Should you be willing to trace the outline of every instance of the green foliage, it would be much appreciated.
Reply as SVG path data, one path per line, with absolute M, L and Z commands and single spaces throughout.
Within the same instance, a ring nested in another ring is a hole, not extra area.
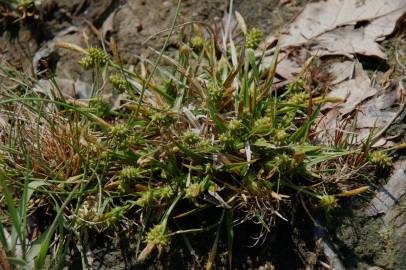
M 330 214 L 338 204 L 336 194 L 343 186 L 332 180 L 339 172 L 346 175 L 349 171 L 335 171 L 335 163 L 344 163 L 350 172 L 356 171 L 358 165 L 369 164 L 362 159 L 364 148 L 348 144 L 343 148 L 319 145 L 314 135 L 321 104 L 311 107 L 305 79 L 300 77 L 285 88 L 276 90 L 273 85 L 277 60 L 277 52 L 271 65 L 265 66 L 252 50 L 258 47 L 261 37 L 260 29 L 251 29 L 247 36 L 239 33 L 247 42 L 247 50 L 226 41 L 226 48 L 218 48 L 214 34 L 205 41 L 196 31 L 185 44 L 180 44 L 177 60 L 165 55 L 162 48 L 154 66 L 147 68 L 147 78 L 112 61 L 107 53 L 96 47 L 88 48 L 79 64 L 85 69 L 93 69 L 97 81 L 107 74 L 114 89 L 127 95 L 120 106 L 113 110 L 107 101 L 97 96 L 92 97 L 88 106 L 56 97 L 40 97 L 28 86 L 21 95 L 8 91 L 0 104 L 1 109 L 10 117 L 8 130 L 13 130 L 3 139 L 1 168 L 4 172 L 1 187 L 6 199 L 10 218 L 7 225 L 12 226 L 18 239 L 24 239 L 24 215 L 38 211 L 34 203 L 28 206 L 29 197 L 43 201 L 54 220 L 46 235 L 46 244 L 41 249 L 37 265 L 42 266 L 51 240 L 55 233 L 69 233 L 70 237 L 54 237 L 58 247 L 68 245 L 67 240 L 93 231 L 97 232 L 123 228 L 135 220 L 142 222 L 139 244 L 146 243 L 144 249 L 136 254 L 139 259 L 145 259 L 155 247 L 160 250 L 170 245 L 172 237 L 188 232 L 212 232 L 215 237 L 211 252 L 216 253 L 219 239 L 226 241 L 230 250 L 233 245 L 235 219 L 260 224 L 268 231 L 272 220 L 280 216 L 279 210 L 289 211 L 288 198 L 295 199 L 298 192 L 309 202 L 321 207 Z M 178 217 L 194 215 L 203 208 L 211 210 L 223 208 L 222 214 L 216 217 L 219 222 L 202 228 L 184 228 L 181 217 L 176 222 L 184 229 L 175 233 L 171 212 L 176 210 Z M 46 187 L 38 186 L 21 204 L 23 216 L 19 214 L 11 190 L 29 192 L 26 185 L 31 186 L 39 180 Z M 373 152 L 368 159 L 379 168 L 391 167 L 391 159 L 381 152 Z M 174 67 L 172 74 L 160 67 L 159 61 L 163 58 Z M 9 256 L 14 256 L 13 251 L 0 234 Z M 20 118 L 13 113 L 17 109 L 25 117 Z M 221 227 L 226 226 L 227 234 L 223 237 Z M 202 26 L 195 24 L 195 30 Z M 354 166 L 355 159 L 360 161 Z

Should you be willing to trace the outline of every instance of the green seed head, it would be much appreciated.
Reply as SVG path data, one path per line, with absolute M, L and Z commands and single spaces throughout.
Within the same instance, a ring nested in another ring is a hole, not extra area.
M 229 132 L 235 133 L 243 129 L 242 121 L 237 119 L 232 119 L 228 124 L 228 129 L 231 131 Z
M 248 33 L 246 40 L 246 46 L 247 48 L 256 49 L 261 41 L 262 37 L 262 30 L 257 28 L 252 28 Z
M 288 102 L 293 105 L 301 105 L 305 104 L 308 99 L 308 94 L 303 92 L 302 93 L 298 93 L 293 95 L 289 100 Z
M 136 202 L 135 202 L 138 206 L 143 207 L 150 205 L 153 201 L 153 191 L 151 188 L 150 190 L 143 192 L 139 195 L 141 195 L 140 199 L 139 197 Z
M 260 133 L 269 132 L 271 131 L 272 127 L 272 120 L 270 117 L 266 116 L 265 117 L 259 118 L 259 119 L 255 121 L 254 126 L 255 131 Z
M 193 145 L 199 142 L 200 138 L 199 137 L 195 132 L 188 130 L 183 133 L 182 138 L 183 142 L 189 145 Z
M 116 207 L 114 208 L 104 216 L 105 222 L 108 228 L 114 225 L 124 217 L 124 212 L 125 214 L 126 207 Z
M 120 93 L 124 93 L 128 88 L 128 82 L 121 76 L 117 74 L 113 74 L 115 75 L 111 75 L 109 79 L 110 79 L 110 81 L 116 90 L 117 89 Z
M 190 45 L 191 47 L 194 51 L 199 52 L 203 49 L 204 45 L 204 39 L 200 36 L 196 36 L 198 35 L 194 36 L 190 39 Z
M 329 212 L 337 206 L 337 202 L 338 202 L 337 198 L 333 195 L 321 195 L 323 196 L 319 196 L 320 204 L 326 212 Z
M 169 238 L 167 234 L 165 234 L 166 228 L 163 224 L 160 224 L 156 225 L 152 228 L 150 230 L 147 234 L 146 238 L 146 242 L 153 245 L 161 248 L 167 246 L 169 243 Z
M 116 124 L 115 126 L 110 129 L 110 134 L 112 137 L 121 138 L 126 137 L 128 135 L 129 131 L 128 127 L 124 124 Z
M 161 123 L 165 122 L 166 115 L 160 112 L 155 112 L 153 113 L 152 113 L 151 117 L 151 121 L 155 123 Z
M 130 191 L 131 185 L 132 184 L 134 183 L 136 179 L 142 178 L 144 172 L 141 168 L 135 167 L 129 167 L 131 166 L 123 168 L 119 175 L 119 185 L 118 189 L 123 193 L 126 193 Z
M 224 133 L 219 136 L 219 140 L 221 144 L 222 144 L 226 147 L 228 147 L 232 145 L 234 141 L 233 137 L 227 132 L 228 133 Z
M 92 59 L 89 58 L 91 57 L 86 56 L 81 59 L 80 59 L 78 63 L 82 66 L 83 69 L 88 70 L 94 67 L 94 65 Z
M 288 137 L 288 135 L 285 130 L 280 130 L 276 131 L 274 138 L 276 144 L 280 145 L 286 142 L 286 141 Z
M 292 82 L 287 85 L 287 91 L 290 93 L 296 93 L 303 92 L 305 89 L 305 81 L 303 79 L 299 78 L 298 79 Z
M 209 81 L 207 88 L 209 96 L 212 101 L 217 102 L 223 99 L 224 95 L 223 90 L 223 88 L 219 86 L 216 82 L 212 81 L 210 83 Z
M 144 172 L 141 168 L 137 167 L 130 166 L 128 167 L 123 168 L 121 172 L 120 173 L 120 178 L 123 179 L 135 179 L 140 178 L 142 177 Z
M 276 156 L 274 160 L 275 160 L 275 163 L 279 170 L 280 171 L 285 171 L 291 169 L 292 165 L 292 161 L 290 157 L 286 154 L 281 154 L 277 156 Z
M 97 97 L 92 99 L 91 99 L 89 103 L 90 107 L 94 108 L 95 110 L 95 114 L 100 117 L 106 116 L 109 115 L 111 108 L 109 102 L 101 97 Z
M 21 9 L 27 9 L 34 6 L 34 1 L 32 0 L 21 0 L 23 1 L 19 0 L 21 1 L 15 1 L 19 3 L 18 4 L 17 7 Z M 12 0 L 11 2 L 13 2 Z
M 107 64 L 109 60 L 109 57 L 106 52 L 99 48 L 93 47 L 88 49 L 88 54 L 89 58 L 93 61 L 94 65 L 94 66 L 98 67 L 103 66 Z
M 79 62 L 80 65 L 85 69 L 91 69 L 91 68 L 104 66 L 108 63 L 109 59 L 109 57 L 106 52 L 105 52 L 99 48 L 92 47 L 87 50 L 87 55 L 82 58 Z
M 154 197 L 155 197 L 159 200 L 166 200 L 172 198 L 175 193 L 175 189 L 170 186 L 165 186 L 160 188 L 159 188 L 155 190 Z
M 390 168 L 393 165 L 392 158 L 388 156 L 385 152 L 381 152 L 375 151 L 377 152 L 373 152 L 370 156 L 370 160 L 377 168 L 386 169 Z

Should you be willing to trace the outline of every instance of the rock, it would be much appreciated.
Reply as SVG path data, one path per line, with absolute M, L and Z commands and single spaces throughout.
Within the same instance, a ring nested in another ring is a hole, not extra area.
M 400 198 L 406 194 L 406 160 L 402 160 L 394 163 L 394 170 L 391 176 L 388 181 L 384 186 L 380 188 L 376 196 L 371 202 L 371 206 L 367 210 L 367 215 L 372 216 L 372 215 L 385 214 L 397 203 Z
M 349 209 L 346 210 L 345 217 L 337 219 L 338 226 L 334 234 L 337 239 L 333 242 L 339 246 L 339 250 L 343 256 L 342 259 L 348 269 L 385 269 L 389 270 L 406 269 L 406 210 L 406 174 L 406 159 L 395 162 L 393 171 L 387 183 L 379 189 L 376 195 L 370 202 L 366 203 L 360 208 L 352 211 L 352 215 L 348 213 Z

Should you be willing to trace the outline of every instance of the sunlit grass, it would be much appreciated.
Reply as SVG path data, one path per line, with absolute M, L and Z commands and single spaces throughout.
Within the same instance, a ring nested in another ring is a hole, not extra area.
M 155 59 L 155 64 L 144 63 L 139 72 L 127 69 L 118 62 L 119 52 L 113 47 L 111 54 L 98 47 L 80 48 L 72 44 L 59 44 L 59 46 L 84 55 L 79 64 L 94 74 L 92 99 L 77 101 L 65 96 L 59 91 L 54 91 L 48 96 L 34 91 L 35 78 L 26 78 L 11 67 L 3 67 L 1 77 L 8 82 L 2 85 L 0 106 L 3 132 L 1 150 L 1 213 L 0 241 L 10 264 L 28 269 L 42 269 L 47 253 L 53 253 L 48 269 L 62 268 L 68 244 L 81 243 L 89 232 L 108 232 L 125 225 L 137 223 L 139 234 L 135 256 L 139 262 L 149 257 L 155 249 L 162 253 L 171 243 L 171 238 L 181 235 L 190 251 L 194 245 L 188 241 L 188 234 L 213 232 L 206 267 L 211 269 L 215 263 L 219 240 L 227 243 L 229 263 L 232 264 L 233 235 L 234 225 L 242 220 L 263 225 L 261 230 L 253 234 L 262 240 L 271 232 L 275 219 L 288 219 L 289 202 L 299 197 L 330 214 L 338 204 L 340 198 L 356 195 L 367 190 L 365 175 L 371 172 L 368 141 L 363 145 L 340 144 L 318 145 L 315 132 L 322 103 L 330 102 L 307 84 L 306 71 L 293 82 L 282 89 L 273 87 L 278 57 L 277 49 L 271 66 L 264 66 L 254 50 L 260 43 L 260 30 L 245 31 L 243 20 L 239 18 L 241 31 L 230 36 L 223 42 L 209 25 L 197 23 L 184 26 L 179 38 L 177 55 L 166 55 L 166 46 L 175 28 L 175 19 L 164 46 Z M 214 224 L 190 228 L 182 223 L 182 218 L 195 215 L 202 210 L 221 208 Z M 28 221 L 30 215 L 35 215 L 40 209 L 52 216 L 45 231 L 38 238 L 29 240 Z M 101 93 L 103 87 L 114 87 L 114 92 L 123 94 L 120 106 L 113 109 Z M 384 150 L 370 156 L 374 165 L 390 167 L 392 161 Z M 83 267 L 88 266 L 85 249 L 81 249 Z M 226 227 L 226 235 L 222 235 L 222 227 Z

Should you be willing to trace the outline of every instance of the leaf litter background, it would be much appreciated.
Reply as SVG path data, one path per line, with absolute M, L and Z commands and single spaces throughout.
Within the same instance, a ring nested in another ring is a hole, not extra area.
M 308 1 L 303 5 L 294 0 L 271 1 L 236 1 L 233 8 L 244 16 L 248 26 L 261 26 L 269 35 L 261 47 L 266 49 L 265 64 L 270 63 L 277 42 L 281 49 L 277 73 L 279 77 L 275 87 L 280 87 L 295 79 L 312 56 L 319 71 L 314 74 L 315 81 L 326 95 L 343 100 L 337 104 L 328 104 L 323 107 L 318 127 L 318 139 L 325 143 L 332 143 L 337 132 L 354 133 L 354 143 L 360 143 L 368 137 L 371 127 L 375 132 L 388 128 L 392 124 L 402 127 L 404 120 L 406 56 L 405 31 L 406 2 L 402 0 L 342 0 Z M 167 27 L 174 14 L 174 1 L 128 1 L 92 1 L 81 7 L 82 1 L 49 1 L 35 1 L 45 19 L 45 32 L 39 37 L 26 27 L 20 27 L 12 38 L 6 31 L 0 32 L 0 64 L 11 63 L 27 70 L 30 65 L 24 56 L 28 49 L 33 55 L 33 66 L 40 71 L 40 60 L 46 59 L 55 64 L 54 71 L 65 94 L 79 98 L 88 98 L 90 90 L 89 74 L 78 69 L 76 57 L 67 52 L 56 48 L 57 42 L 68 42 L 84 46 L 114 36 L 126 62 L 135 65 L 150 55 L 151 51 L 147 46 L 158 47 L 163 42 L 159 39 L 146 41 L 148 37 Z M 332 241 L 347 265 L 362 269 L 400 269 L 406 266 L 406 259 L 403 252 L 406 248 L 406 217 L 402 210 L 405 206 L 406 183 L 405 162 L 402 158 L 395 164 L 393 173 L 386 184 L 378 189 L 377 195 L 364 207 L 340 221 Z M 226 19 L 229 1 L 185 1 L 181 17 L 183 21 L 202 19 L 220 23 Z M 378 139 L 374 145 L 388 147 L 405 138 L 404 130 L 396 128 Z M 380 238 L 381 233 L 389 229 L 393 230 L 390 248 L 379 250 L 388 243 L 371 248 L 364 248 Z M 52 91 L 52 85 L 45 79 L 38 83 L 38 91 Z M 390 57 L 383 46 L 388 40 L 397 46 Z M 325 254 L 332 262 L 337 254 L 331 253 L 324 247 Z M 351 237 L 355 229 L 359 235 L 358 240 Z M 335 265 L 336 269 L 343 267 L 339 259 Z M 372 63 L 373 69 L 365 69 L 366 63 Z M 111 97 L 111 102 L 116 102 L 118 97 Z

